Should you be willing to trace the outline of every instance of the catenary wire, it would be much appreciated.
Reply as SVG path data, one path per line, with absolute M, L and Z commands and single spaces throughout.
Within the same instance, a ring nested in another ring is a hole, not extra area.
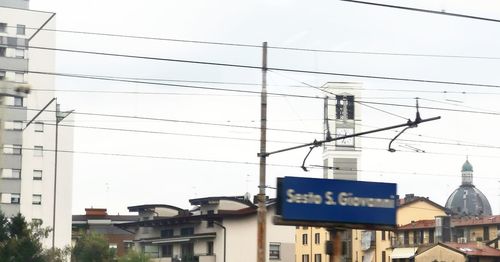
M 274 46 L 270 45 L 268 49 L 311 52 L 322 53 L 356 54 L 359 55 L 372 55 L 395 56 L 425 57 L 460 59 L 475 59 L 496 60 L 500 60 L 500 57 L 488 56 L 476 56 L 454 55 L 429 54 L 415 53 L 378 52 L 370 51 L 339 50 L 317 49 L 292 47 Z M 174 42 L 211 45 L 228 46 L 253 48 L 262 48 L 261 45 L 237 43 L 222 42 L 181 39 L 156 37 L 140 36 L 134 35 L 118 34 L 72 30 L 42 28 L 41 31 L 48 31 L 66 33 L 101 36 L 126 38 L 148 40 L 153 40 Z M 38 30 L 38 28 L 25 27 L 28 29 Z M 11 28 L 16 26 L 7 26 Z
M 500 22 L 500 20 L 491 18 L 482 17 L 463 14 L 455 13 L 450 13 L 443 11 L 438 11 L 426 9 L 422 9 L 409 7 L 400 6 L 384 4 L 380 3 L 361 1 L 355 0 L 341 0 L 341 1 L 361 4 L 377 6 L 381 7 L 385 7 L 403 10 L 409 11 L 413 11 L 427 13 L 441 15 L 465 18 L 484 21 L 493 22 Z
M 153 85 L 166 86 L 179 87 L 184 88 L 199 89 L 215 91 L 221 91 L 241 93 L 260 94 L 260 91 L 254 91 L 234 89 L 220 88 L 201 86 L 185 85 L 165 83 L 153 82 L 142 81 L 134 80 L 127 80 L 123 79 L 94 76 L 81 75 L 77 74 L 62 73 L 46 72 L 40 71 L 26 70 L 25 73 L 37 74 L 44 75 L 50 75 L 66 77 L 79 78 L 93 80 L 111 81 L 118 82 Z M 315 96 L 297 95 L 293 94 L 275 93 L 270 92 L 269 95 L 278 96 L 283 96 L 299 98 L 316 99 L 323 99 L 323 98 Z M 5 69 L 0 67 L 0 70 L 7 70 Z
M 460 86 L 470 86 L 494 88 L 500 88 L 500 85 L 490 84 L 473 83 L 449 81 L 409 78 L 396 77 L 372 75 L 356 74 L 321 71 L 306 70 L 302 69 L 282 68 L 268 67 L 267 70 L 272 70 L 285 72 L 309 74 L 328 75 L 347 77 L 372 79 L 381 80 L 395 81 L 416 82 L 432 84 L 457 85 Z M 28 46 L 29 48 L 46 50 L 84 54 L 108 56 L 126 58 L 141 59 L 170 62 L 184 63 L 215 66 L 239 68 L 247 69 L 262 70 L 262 67 L 258 66 L 239 64 L 214 62 L 195 60 L 178 59 L 147 56 L 130 55 L 126 54 L 113 53 L 67 49 L 32 46 Z M 31 71 L 28 70 L 23 72 L 29 73 Z M 36 71 L 31 72 L 36 73 Z
M 148 130 L 144 130 L 121 128 L 117 128 L 94 126 L 63 124 L 59 124 L 59 126 L 64 127 L 68 127 L 90 129 L 102 130 L 111 131 L 118 131 L 138 133 L 158 134 L 173 135 L 181 136 L 198 137 L 221 139 L 237 140 L 248 141 L 260 141 L 257 139 L 235 137 L 219 136 L 205 135 L 186 133 L 182 133 L 168 132 Z M 472 147 L 478 148 L 495 149 L 500 149 L 500 146 L 457 142 L 455 143 L 435 141 L 418 140 L 410 139 L 398 139 L 399 143 L 404 142 L 432 144 L 455 146 Z M 390 141 L 391 138 L 368 136 L 361 136 L 360 138 L 366 139 L 377 140 L 383 140 Z M 269 140 L 268 142 L 278 143 L 297 144 L 301 144 L 301 142 L 293 141 L 287 141 Z M 51 125 L 56 125 L 53 123 L 46 123 L 44 124 Z M 368 149 L 363 147 L 359 147 L 359 149 Z M 317 134 L 323 134 L 318 132 Z

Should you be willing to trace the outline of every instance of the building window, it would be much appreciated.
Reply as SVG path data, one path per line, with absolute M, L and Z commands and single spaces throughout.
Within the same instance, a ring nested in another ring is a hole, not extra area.
M 43 146 L 34 146 L 34 156 L 39 157 L 43 156 Z
M 429 229 L 429 243 L 434 243 L 434 236 L 435 230 L 433 229 Z
M 19 97 L 14 97 L 13 106 L 20 107 L 24 106 L 23 105 L 23 98 Z
M 34 205 L 41 205 L 42 197 L 42 195 L 38 194 L 33 194 L 33 198 L 32 203 Z
M 8 204 L 19 204 L 20 202 L 20 194 L 18 193 L 1 193 L 1 203 Z
M 17 24 L 17 35 L 25 35 L 25 25 Z
M 33 170 L 33 180 L 42 180 L 42 170 Z
M 5 80 L 6 72 L 7 71 L 0 71 L 0 80 Z M 0 48 L 0 54 L 1 52 L 1 46 Z
M 269 252 L 269 259 L 272 260 L 279 260 L 280 258 L 280 244 L 278 243 L 270 243 Z
M 15 49 L 15 57 L 18 58 L 25 58 L 25 51 L 22 49 Z
M 19 131 L 23 129 L 23 122 L 21 121 L 5 121 L 4 126 L 5 129 L 8 130 L 12 130 Z
M 181 236 L 195 235 L 194 234 L 194 228 L 190 227 L 188 228 L 181 228 Z
M 158 258 L 159 256 L 159 246 L 155 245 L 144 245 L 143 248 L 143 253 L 151 258 Z
M 320 244 L 320 233 L 315 233 L 315 242 L 314 240 L 315 244 Z
M 384 240 L 386 240 L 386 231 L 382 231 L 381 239 Z
M 483 229 L 483 240 L 485 241 L 490 240 L 489 233 L 489 228 L 488 226 L 484 226 Z
M 19 82 L 23 83 L 25 81 L 24 77 L 24 73 L 16 72 L 15 75 L 15 82 Z
M 321 262 L 321 258 L 322 258 L 321 254 L 315 254 L 314 257 L 314 262 Z
M 0 32 L 6 32 L 7 27 L 7 23 L 0 23 Z
M 9 179 L 20 179 L 21 177 L 21 169 L 2 169 L 2 178 Z
M 308 240 L 307 242 L 308 238 L 308 235 L 306 234 L 302 234 L 302 243 L 303 245 L 307 245 L 308 244 Z
M 404 231 L 404 235 L 403 240 L 404 245 L 409 245 L 409 231 Z
M 354 119 L 354 96 L 348 95 L 349 96 L 340 95 L 336 95 L 336 119 L 340 119 L 345 120 L 349 119 L 352 120 Z
M 10 199 L 11 199 L 10 203 L 13 204 L 19 204 L 20 202 L 20 194 L 18 193 L 14 193 L 10 194 Z
M 213 241 L 208 241 L 207 244 L 207 255 L 213 255 L 214 253 L 214 245 Z
M 382 262 L 383 262 L 387 261 L 385 259 L 385 251 L 382 251 Z
M 166 238 L 173 237 L 174 233 L 174 230 L 172 229 L 163 229 L 165 230 L 161 230 L 160 233 L 161 238 Z
M 39 218 L 33 218 L 32 220 L 32 224 L 39 226 L 41 226 L 43 224 L 43 220 Z
M 173 253 L 173 248 L 172 244 L 165 244 L 167 245 L 162 245 L 161 248 L 162 253 L 162 257 L 172 257 Z
M 43 132 L 44 130 L 44 123 L 42 122 L 35 122 L 34 125 L 34 131 L 37 132 Z
M 3 150 L 4 153 L 7 154 L 17 155 L 21 155 L 21 149 L 22 149 L 21 145 L 4 145 Z
M 0 57 L 5 57 L 6 55 L 6 49 L 7 51 L 6 47 L 0 47 Z M 5 76 L 5 73 L 3 70 L 4 74 Z
M 309 262 L 309 255 L 307 254 L 303 254 L 302 257 L 302 262 Z

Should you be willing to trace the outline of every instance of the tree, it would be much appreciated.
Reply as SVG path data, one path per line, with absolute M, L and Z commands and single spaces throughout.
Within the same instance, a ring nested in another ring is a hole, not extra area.
M 127 254 L 123 256 L 118 259 L 118 262 L 147 262 L 151 261 L 149 257 L 143 253 L 132 250 L 127 253 Z
M 82 236 L 76 243 L 73 249 L 72 256 L 73 261 L 78 262 L 104 262 L 113 261 L 114 253 L 109 247 L 108 242 L 102 235 L 93 233 L 89 233 Z
M 49 230 L 47 229 L 42 229 L 38 224 L 28 224 L 20 213 L 9 219 L 0 211 L 0 258 L 6 262 L 28 261 L 37 262 L 44 262 L 43 250 L 41 242 L 42 238 L 47 237 Z

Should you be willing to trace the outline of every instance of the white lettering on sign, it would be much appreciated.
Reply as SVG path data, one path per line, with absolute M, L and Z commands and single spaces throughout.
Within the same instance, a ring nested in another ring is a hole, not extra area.
M 310 192 L 303 194 L 295 193 L 295 190 L 291 189 L 288 189 L 287 192 L 287 202 L 291 203 L 312 204 L 321 204 L 322 202 L 322 197 L 319 195 Z
M 349 192 L 340 192 L 337 197 L 337 202 L 335 199 L 334 192 L 330 191 L 327 191 L 322 195 L 312 192 L 302 193 L 298 193 L 293 189 L 287 189 L 287 197 L 286 201 L 289 203 L 304 204 L 314 204 L 319 205 L 323 204 L 328 205 L 336 205 L 356 207 L 384 208 L 395 208 L 395 201 L 391 195 L 391 199 L 381 198 L 359 197 Z
M 363 197 L 357 197 L 355 196 L 351 193 L 345 192 L 341 192 L 338 196 L 338 200 L 339 204 L 343 206 L 366 207 L 389 208 L 393 208 L 395 207 L 395 203 L 394 199 L 371 198 Z

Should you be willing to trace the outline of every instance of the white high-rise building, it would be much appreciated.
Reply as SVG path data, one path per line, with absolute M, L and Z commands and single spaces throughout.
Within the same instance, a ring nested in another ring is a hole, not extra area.
M 2 102 L 0 109 L 1 128 L 0 133 L 0 142 L 3 146 L 0 152 L 0 210 L 9 217 L 20 212 L 28 222 L 35 221 L 42 222 L 42 226 L 53 228 L 55 233 L 44 240 L 44 247 L 63 247 L 71 244 L 72 167 L 72 155 L 68 151 L 72 150 L 73 137 L 72 130 L 67 127 L 59 127 L 57 134 L 59 152 L 56 159 L 56 120 L 67 122 L 71 121 L 71 116 L 64 118 L 65 114 L 57 111 L 57 102 L 53 100 L 55 77 L 48 75 L 37 74 L 33 72 L 55 72 L 55 58 L 54 51 L 38 49 L 28 47 L 55 47 L 55 22 L 54 13 L 33 10 L 29 10 L 29 0 L 0 0 L 0 95 Z M 26 125 L 51 101 L 50 105 L 28 126 Z M 28 93 L 24 92 L 28 87 L 32 91 Z

